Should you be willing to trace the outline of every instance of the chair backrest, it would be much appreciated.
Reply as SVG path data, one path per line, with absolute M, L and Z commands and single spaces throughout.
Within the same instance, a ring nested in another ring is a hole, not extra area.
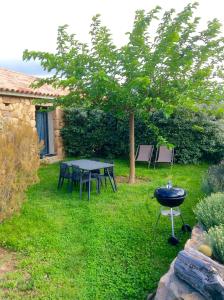
M 104 171 L 104 175 L 108 176 L 108 171 L 111 176 L 114 176 L 114 167 L 112 166 L 113 167 L 105 168 Z M 108 160 L 103 161 L 106 163 L 113 164 L 114 164 L 114 161 Z
M 165 146 L 160 146 L 158 151 L 158 155 L 156 161 L 156 162 L 160 162 L 163 163 L 163 162 L 167 163 L 171 163 L 173 162 L 174 150 L 175 149 L 169 149 Z
M 70 174 L 69 166 L 64 162 L 61 162 L 60 165 L 60 176 L 63 177 L 68 177 Z
M 136 161 L 146 161 L 148 162 L 151 158 L 153 150 L 153 145 L 139 145 L 139 149 L 138 149 L 136 157 Z
M 74 165 L 72 165 L 72 175 L 73 179 L 81 179 L 79 178 L 85 176 L 90 173 L 88 172 L 90 171 L 87 171 L 79 168 L 81 167 Z
M 97 169 L 93 171 L 93 173 L 98 174 L 100 174 L 100 169 Z M 99 162 L 100 162 L 100 159 L 96 158 L 92 158 L 92 160 Z
M 73 178 L 75 176 L 80 176 L 82 171 L 81 170 L 79 167 L 80 166 L 72 165 L 72 174 Z

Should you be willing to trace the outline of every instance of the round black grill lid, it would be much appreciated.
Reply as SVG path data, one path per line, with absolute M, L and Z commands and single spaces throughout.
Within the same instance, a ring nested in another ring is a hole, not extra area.
M 186 196 L 186 191 L 184 189 L 176 187 L 177 188 L 171 187 L 173 188 L 162 187 L 155 189 L 155 195 L 156 197 L 165 198 L 178 198 Z

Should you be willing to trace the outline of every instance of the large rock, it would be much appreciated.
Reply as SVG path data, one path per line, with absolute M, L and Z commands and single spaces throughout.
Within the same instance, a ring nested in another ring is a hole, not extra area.
M 200 245 L 205 244 L 207 239 L 205 232 L 201 226 L 197 225 L 193 228 L 191 235 L 191 238 L 187 240 L 186 244 L 185 245 L 184 249 L 187 250 L 190 248 L 192 248 L 196 250 L 198 249 Z
M 206 242 L 206 237 L 202 228 L 198 225 L 193 228 L 191 239 L 185 244 L 185 249 L 179 253 L 176 259 L 172 263 L 169 270 L 160 280 L 156 294 L 154 299 L 157 300 L 211 300 L 224 300 L 224 266 L 216 262 L 198 251 L 197 252 L 198 247 Z
M 198 251 L 191 248 L 189 248 L 180 252 L 177 257 L 174 264 L 174 272 L 177 277 L 185 282 L 194 289 L 199 292 L 208 300 L 213 300 L 211 299 L 220 300 L 224 300 L 224 280 L 223 282 L 224 274 L 224 267 L 208 257 Z
M 174 265 L 175 261 L 173 261 L 168 272 L 160 279 L 159 285 L 156 293 L 155 300 L 206 300 L 203 296 L 190 286 L 176 276 L 174 272 Z

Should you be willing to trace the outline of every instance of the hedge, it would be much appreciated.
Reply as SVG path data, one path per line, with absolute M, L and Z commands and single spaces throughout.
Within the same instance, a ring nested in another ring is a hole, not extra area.
M 200 161 L 218 162 L 222 159 L 224 151 L 223 136 L 223 131 L 219 121 L 212 121 L 209 117 L 202 113 L 194 113 L 183 110 L 179 110 L 171 118 L 166 118 L 161 111 L 151 115 L 147 121 L 143 121 L 140 117 L 136 117 L 135 124 L 135 132 L 136 146 L 139 144 L 157 144 L 157 138 L 148 125 L 152 123 L 158 127 L 161 135 L 165 137 L 169 142 L 175 145 L 175 158 L 176 162 L 185 163 L 196 163 Z M 89 156 L 114 157 L 127 157 L 129 152 L 128 121 L 127 117 L 117 118 L 110 113 L 106 113 L 96 109 L 92 110 L 78 109 L 65 109 L 64 120 L 64 127 L 61 131 L 62 136 L 66 153 L 69 156 L 81 156 L 85 157 Z

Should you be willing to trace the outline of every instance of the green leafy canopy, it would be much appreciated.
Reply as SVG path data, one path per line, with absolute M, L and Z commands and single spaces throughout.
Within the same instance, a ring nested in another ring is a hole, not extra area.
M 49 83 L 68 90 L 68 95 L 52 101 L 56 105 L 67 107 L 75 106 L 98 107 L 105 110 L 114 111 L 119 114 L 128 113 L 146 113 L 161 110 L 168 116 L 179 106 L 192 109 L 207 109 L 212 106 L 213 110 L 223 99 L 223 83 L 224 39 L 220 35 L 221 23 L 216 19 L 209 22 L 206 29 L 198 32 L 199 18 L 193 16 L 194 11 L 198 6 L 197 2 L 186 6 L 180 13 L 176 14 L 174 9 L 165 12 L 159 20 L 161 8 L 157 7 L 149 12 L 142 10 L 137 10 L 132 31 L 128 33 L 128 42 L 123 46 L 119 48 L 114 45 L 109 29 L 102 25 L 99 14 L 93 17 L 90 31 L 91 43 L 87 44 L 79 42 L 73 34 L 69 34 L 67 24 L 58 28 L 57 48 L 55 53 L 24 50 L 23 60 L 38 59 L 42 67 L 49 72 L 54 71 L 52 76 L 39 80 L 38 85 Z M 150 30 L 154 21 L 157 26 L 156 31 Z M 221 109 L 219 105 L 219 114 Z

